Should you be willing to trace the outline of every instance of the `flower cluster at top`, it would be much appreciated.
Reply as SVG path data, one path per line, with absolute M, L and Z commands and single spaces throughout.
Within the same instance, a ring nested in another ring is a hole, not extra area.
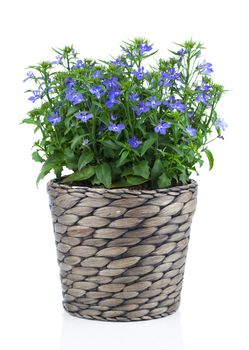
M 214 83 L 212 79 L 213 65 L 201 58 L 202 45 L 191 40 L 180 45 L 176 51 L 171 51 L 170 59 L 160 59 L 155 66 L 146 64 L 155 53 L 154 46 L 144 39 L 137 38 L 121 46 L 121 54 L 107 62 L 79 58 L 77 52 L 70 46 L 56 52 L 55 58 L 32 67 L 24 81 L 32 82 L 35 87 L 28 98 L 35 105 L 39 100 L 41 104 L 29 113 L 29 118 L 23 121 L 35 124 L 37 129 L 41 131 L 41 139 L 35 142 L 36 150 L 33 155 L 34 159 L 44 164 L 39 179 L 44 177 L 52 168 L 59 179 L 64 166 L 74 172 L 68 177 L 69 181 L 87 180 L 94 184 L 102 184 L 107 187 L 129 186 L 145 183 L 149 186 L 164 187 L 174 183 L 187 183 L 191 172 L 197 171 L 197 165 L 202 166 L 204 153 L 207 157 L 211 168 L 213 157 L 206 145 L 210 142 L 209 135 L 215 133 L 215 138 L 223 139 L 222 132 L 226 129 L 227 123 L 217 115 L 216 106 L 224 91 L 222 86 Z M 53 164 L 50 169 L 47 163 Z

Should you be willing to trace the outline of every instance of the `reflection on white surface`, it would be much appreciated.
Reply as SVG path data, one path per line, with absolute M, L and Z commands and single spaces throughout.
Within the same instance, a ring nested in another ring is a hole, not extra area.
M 71 316 L 64 312 L 62 324 L 61 343 L 60 350 L 96 350 L 111 350 L 116 349 L 145 350 L 149 349 L 164 350 L 184 350 L 181 330 L 180 317 L 179 312 L 167 317 L 149 321 L 127 322 L 109 322 L 81 319 Z

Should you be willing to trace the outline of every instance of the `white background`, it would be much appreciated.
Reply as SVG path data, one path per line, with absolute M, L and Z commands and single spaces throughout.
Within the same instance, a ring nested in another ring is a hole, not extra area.
M 1 37 L 0 50 L 1 145 L 0 149 L 1 183 L 0 199 L 1 209 L 0 297 L 1 303 L 1 349 L 20 349 L 31 350 L 123 349 L 192 350 L 249 349 L 249 318 L 248 255 L 249 238 L 248 220 L 249 216 L 248 165 L 248 99 L 248 14 L 245 1 L 207 1 L 113 0 L 77 1 L 29 0 L 1 2 L 0 33 Z M 54 58 L 50 48 L 72 44 L 86 57 L 108 58 L 109 54 L 117 55 L 120 41 L 143 35 L 156 44 L 162 57 L 166 55 L 173 42 L 181 42 L 190 38 L 202 41 L 207 48 L 205 55 L 214 65 L 216 81 L 223 84 L 229 90 L 219 106 L 219 112 L 229 125 L 224 141 L 220 140 L 212 148 L 215 155 L 215 169 L 209 173 L 207 167 L 202 169 L 199 179 L 199 191 L 198 206 L 193 224 L 180 310 L 173 316 L 153 321 L 130 323 L 109 323 L 77 319 L 63 313 L 54 242 L 46 191 L 46 180 L 37 189 L 34 183 L 40 167 L 30 157 L 33 134 L 32 127 L 17 125 L 32 106 L 23 93 L 24 68 L 40 60 Z

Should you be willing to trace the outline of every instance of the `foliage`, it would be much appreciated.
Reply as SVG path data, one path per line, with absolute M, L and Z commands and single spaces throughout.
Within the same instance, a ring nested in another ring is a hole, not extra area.
M 78 54 L 72 47 L 54 50 L 57 54 L 55 61 L 45 61 L 30 67 L 26 79 L 35 86 L 35 90 L 27 90 L 32 95 L 28 99 L 34 103 L 40 102 L 38 106 L 29 112 L 27 118 L 22 122 L 34 125 L 37 136 L 31 158 L 43 164 L 37 180 L 38 182 L 53 169 L 57 179 L 65 183 L 80 181 L 93 185 L 103 185 L 108 188 L 133 186 L 143 184 L 149 188 L 166 187 L 174 184 L 187 183 L 192 172 L 198 172 L 198 166 L 203 166 L 203 155 L 209 162 L 211 170 L 213 166 L 213 155 L 206 145 L 217 138 L 222 138 L 221 133 L 227 124 L 217 116 L 216 106 L 224 90 L 222 86 L 214 83 L 210 76 L 213 71 L 212 65 L 201 59 L 202 44 L 191 40 L 179 45 L 176 51 L 172 51 L 169 60 L 161 59 L 152 66 L 145 68 L 145 60 L 156 53 L 147 40 L 138 38 L 123 44 L 121 55 L 107 62 L 88 59 L 80 60 Z M 61 178 L 62 171 L 66 168 L 72 171 L 71 175 Z M 214 133 L 213 139 L 209 136 Z

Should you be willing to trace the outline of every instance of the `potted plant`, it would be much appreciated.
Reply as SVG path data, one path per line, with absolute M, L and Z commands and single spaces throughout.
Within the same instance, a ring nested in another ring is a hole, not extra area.
M 210 170 L 213 166 L 213 155 L 206 145 L 220 137 L 227 124 L 217 116 L 216 107 L 224 91 L 223 87 L 214 83 L 210 76 L 213 71 L 212 65 L 201 58 L 202 45 L 191 40 L 179 45 L 176 51 L 171 51 L 171 58 L 154 61 L 148 66 L 145 61 L 156 53 L 146 39 L 136 39 L 122 45 L 121 55 L 108 61 L 81 60 L 73 47 L 56 50 L 57 55 L 54 61 L 45 61 L 31 67 L 26 79 L 35 86 L 28 100 L 39 103 L 22 122 L 34 125 L 37 137 L 34 144 L 33 160 L 43 163 L 37 183 L 53 170 L 56 178 L 47 184 L 53 221 L 63 293 L 63 307 L 73 315 L 90 319 L 126 321 L 155 319 L 173 313 L 179 305 L 191 222 L 196 206 L 197 183 L 189 178 L 203 163 L 203 156 L 208 158 Z

